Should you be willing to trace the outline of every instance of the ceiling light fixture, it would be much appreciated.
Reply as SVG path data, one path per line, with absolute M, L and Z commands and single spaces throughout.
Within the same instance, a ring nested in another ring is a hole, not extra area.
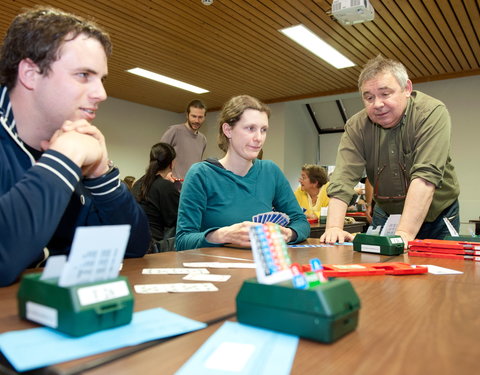
M 208 93 L 209 91 L 190 84 L 179 81 L 156 73 L 137 67 L 127 70 L 127 72 L 146 78 L 179 88 L 185 90 L 198 94 Z
M 355 66 L 353 62 L 336 50 L 303 25 L 302 24 L 278 30 L 299 44 L 338 69 L 340 69 Z

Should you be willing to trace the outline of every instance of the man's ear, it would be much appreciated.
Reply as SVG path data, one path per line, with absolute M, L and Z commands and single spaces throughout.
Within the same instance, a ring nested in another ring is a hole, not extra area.
M 413 85 L 411 81 L 412 80 L 407 80 L 407 83 L 405 88 L 406 96 L 409 97 L 410 97 L 411 93 L 413 89 Z
M 39 69 L 37 65 L 29 58 L 25 58 L 19 62 L 18 67 L 18 76 L 17 78 L 19 83 L 27 89 L 32 91 L 35 86 L 36 80 L 39 75 Z
M 228 123 L 224 123 L 223 122 L 222 127 L 223 132 L 228 139 L 230 139 L 231 138 L 231 134 L 232 128 Z

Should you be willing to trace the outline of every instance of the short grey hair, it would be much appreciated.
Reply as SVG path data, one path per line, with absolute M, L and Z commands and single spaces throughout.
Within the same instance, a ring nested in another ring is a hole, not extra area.
M 372 79 L 379 74 L 387 72 L 391 73 L 396 79 L 399 84 L 401 88 L 406 88 L 409 79 L 407 71 L 404 65 L 397 61 L 385 58 L 380 55 L 372 59 L 367 62 L 359 76 L 358 81 L 358 87 L 361 92 L 361 88 L 365 81 Z

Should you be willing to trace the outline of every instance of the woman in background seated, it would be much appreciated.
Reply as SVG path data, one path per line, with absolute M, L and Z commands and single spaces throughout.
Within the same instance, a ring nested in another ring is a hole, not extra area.
M 174 160 L 176 156 L 175 150 L 170 144 L 164 143 L 157 143 L 151 148 L 149 165 L 146 170 L 146 174 L 135 183 L 133 190 L 135 196 L 147 215 L 154 244 L 151 249 L 154 252 L 158 252 L 175 250 L 174 245 L 174 240 L 179 201 L 179 191 L 170 180 L 166 179 L 167 174 L 171 173 Z
M 299 204 L 302 208 L 306 209 L 305 214 L 308 219 L 318 219 L 320 213 L 321 207 L 328 207 L 329 201 L 326 191 L 328 184 L 328 177 L 325 169 L 317 165 L 306 164 L 302 168 L 301 175 L 299 179 L 300 185 L 294 193 L 295 196 Z
M 127 187 L 131 192 L 133 186 L 135 182 L 135 177 L 133 176 L 125 176 L 123 180 L 121 180 Z
M 272 161 L 256 159 L 263 146 L 269 125 L 268 121 L 270 113 L 269 107 L 252 97 L 243 95 L 231 98 L 224 106 L 219 117 L 219 134 L 218 143 L 221 150 L 226 153 L 222 159 L 209 159 L 193 165 L 186 175 L 181 194 L 177 226 L 176 245 L 177 250 L 182 250 L 203 247 L 221 246 L 227 244 L 238 246 L 250 247 L 249 227 L 256 224 L 251 221 L 254 215 L 274 210 L 285 213 L 289 216 L 290 222 L 287 227 L 280 227 L 286 242 L 293 243 L 305 240 L 309 235 L 310 227 L 295 198 L 288 182 L 279 168 Z

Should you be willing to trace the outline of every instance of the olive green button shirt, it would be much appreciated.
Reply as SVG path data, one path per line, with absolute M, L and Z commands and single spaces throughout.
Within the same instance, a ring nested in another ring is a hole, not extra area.
M 388 214 L 402 214 L 409 183 L 416 178 L 421 178 L 431 183 L 436 187 L 432 202 L 425 221 L 434 221 L 440 213 L 457 199 L 459 194 L 459 185 L 450 156 L 450 142 L 451 120 L 445 105 L 440 101 L 418 91 L 412 91 L 403 119 L 393 128 L 385 129 L 370 120 L 365 109 L 348 119 L 339 147 L 336 162 L 336 167 L 329 184 L 328 195 L 349 203 L 354 192 L 354 188 L 366 169 L 367 177 L 374 187 L 374 201 Z

